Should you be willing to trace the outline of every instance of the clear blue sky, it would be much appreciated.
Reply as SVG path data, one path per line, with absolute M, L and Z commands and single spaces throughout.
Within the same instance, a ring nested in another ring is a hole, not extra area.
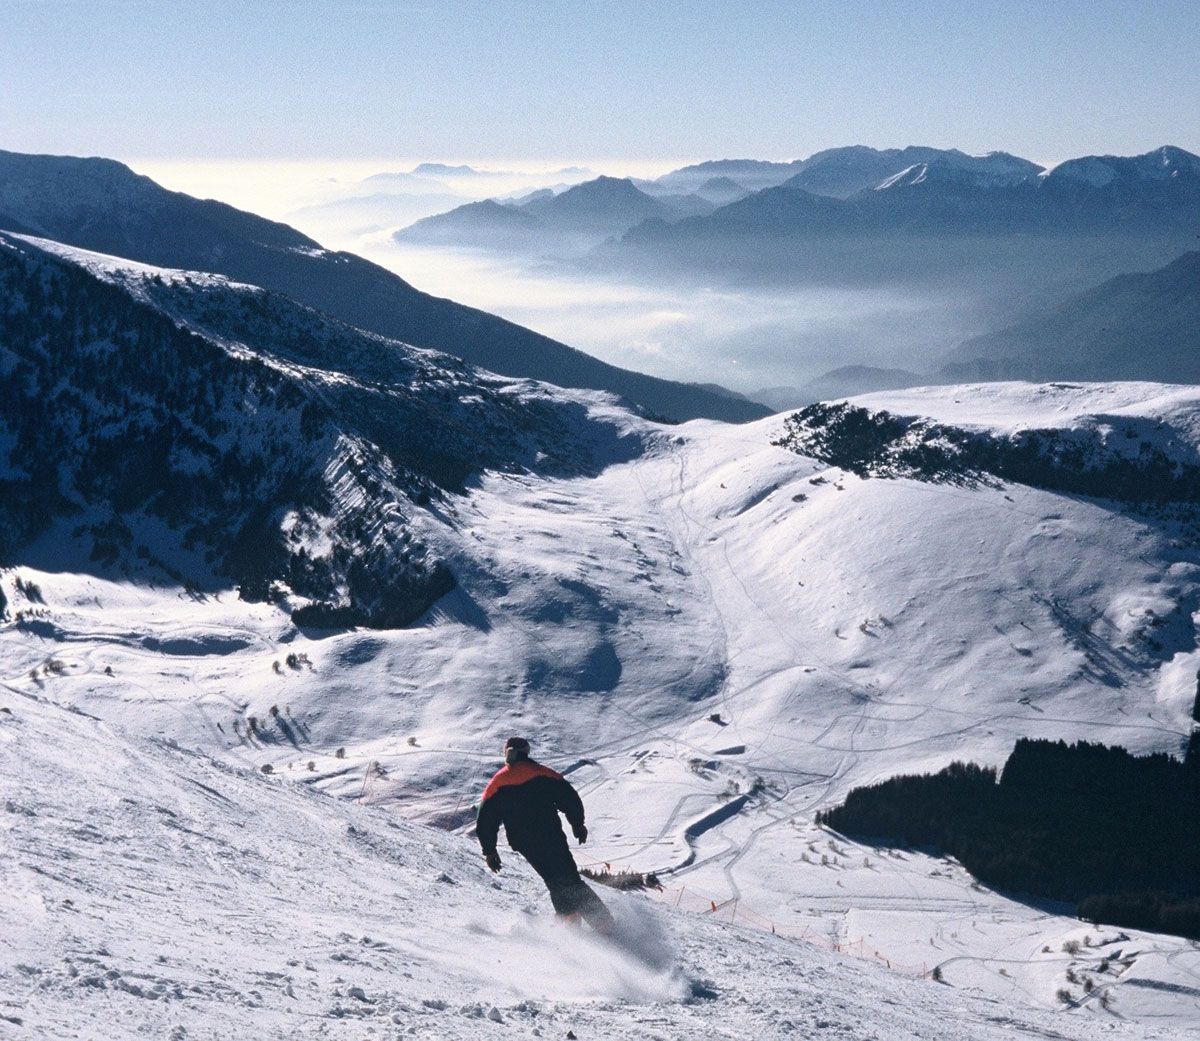
M 1200 152 L 1200 4 L 1195 0 L 967 0 L 796 2 L 459 1 L 453 2 L 250 0 L 0 0 L 0 148 L 136 158 L 340 158 L 388 156 L 606 160 L 753 156 L 791 158 L 837 144 L 958 146 L 970 151 L 1005 149 L 1044 161 L 1092 152 L 1133 153 L 1169 142 Z

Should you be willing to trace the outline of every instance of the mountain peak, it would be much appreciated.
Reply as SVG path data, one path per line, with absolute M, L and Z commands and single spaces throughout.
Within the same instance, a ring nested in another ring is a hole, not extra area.
M 1177 146 L 1165 145 L 1145 153 L 1133 156 L 1090 155 L 1064 161 L 1046 172 L 1044 178 L 1047 183 L 1074 183 L 1099 188 L 1118 182 L 1129 183 L 1158 181 L 1181 178 L 1200 178 L 1200 157 Z
M 586 181 L 572 187 L 563 192 L 562 196 L 573 196 L 577 198 L 588 196 L 627 197 L 646 196 L 629 177 L 619 178 L 606 175 L 601 175 L 591 180 Z
M 626 228 L 646 218 L 667 216 L 670 210 L 662 203 L 637 187 L 631 179 L 602 176 L 571 187 L 552 198 L 535 200 L 523 207 L 528 213 L 589 220 L 605 218 L 620 218 Z
M 410 174 L 418 176 L 427 175 L 436 177 L 475 176 L 483 172 L 468 165 L 452 165 L 436 162 L 423 162 L 414 167 Z

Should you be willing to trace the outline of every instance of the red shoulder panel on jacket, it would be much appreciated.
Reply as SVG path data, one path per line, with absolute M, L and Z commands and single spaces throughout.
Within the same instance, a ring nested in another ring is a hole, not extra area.
M 513 764 L 504 766 L 492 777 L 483 794 L 481 801 L 485 801 L 503 787 L 521 784 L 538 777 L 547 777 L 551 779 L 562 780 L 562 775 L 538 762 L 531 760 L 522 760 Z

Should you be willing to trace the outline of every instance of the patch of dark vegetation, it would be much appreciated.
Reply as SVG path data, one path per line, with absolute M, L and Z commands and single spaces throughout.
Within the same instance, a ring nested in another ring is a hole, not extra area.
M 320 630 L 335 630 L 355 627 L 384 628 L 397 628 L 410 624 L 428 608 L 429 604 L 452 590 L 456 584 L 453 574 L 443 565 L 437 562 L 428 575 L 420 596 L 406 595 L 406 590 L 385 586 L 379 589 L 352 589 L 352 593 L 358 593 L 349 605 L 318 601 L 300 607 L 292 612 L 292 620 L 299 627 Z
M 1089 896 L 1079 901 L 1077 912 L 1079 917 L 1094 923 L 1107 923 L 1154 932 L 1169 933 L 1200 940 L 1200 898 L 1182 896 L 1164 892 L 1144 891 L 1133 893 L 1123 893 Z
M 819 822 L 843 833 L 894 846 L 930 849 L 955 856 L 978 880 L 1000 889 L 1075 903 L 1081 917 L 1108 924 L 1151 929 L 1200 940 L 1200 749 L 1196 732 L 1182 760 L 1163 754 L 1138 757 L 1119 747 L 1021 739 L 1000 772 L 973 764 L 955 763 L 936 774 L 899 777 L 850 792 L 844 804 L 819 814 Z
M 45 604 L 44 597 L 39 586 L 35 583 L 18 576 L 15 581 L 15 587 L 30 603 L 39 604 Z
M 864 477 L 901 478 L 966 485 L 1009 481 L 1053 491 L 1138 503 L 1200 502 L 1200 454 L 1165 424 L 1156 420 L 1124 416 L 1094 416 L 1070 429 L 1038 428 L 1004 434 L 963 429 L 920 418 L 899 416 L 840 402 L 814 404 L 790 415 L 776 445 L 812 457 Z

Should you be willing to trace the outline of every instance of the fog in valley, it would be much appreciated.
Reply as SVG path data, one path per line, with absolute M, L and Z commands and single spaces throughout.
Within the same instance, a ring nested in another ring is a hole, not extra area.
M 419 289 L 496 313 L 612 363 L 670 379 L 717 384 L 780 407 L 815 395 L 806 385 L 843 366 L 868 366 L 932 376 L 947 354 L 966 337 L 991 330 L 1011 312 L 984 287 L 941 284 L 934 278 L 915 284 L 875 276 L 826 278 L 811 270 L 748 272 L 744 265 L 682 271 L 678 266 L 647 264 L 644 257 L 612 260 L 613 238 L 579 236 L 540 253 L 396 241 L 393 233 L 419 220 L 483 198 L 518 199 L 547 187 L 558 191 L 601 174 L 650 177 L 674 168 L 678 163 L 612 165 L 581 163 L 543 169 L 464 175 L 414 175 L 415 162 L 358 161 L 353 163 L 135 163 L 135 168 L 178 190 L 226 201 L 293 225 L 329 248 L 355 252 L 399 274 Z
M 1195 245 L 1191 202 L 1197 157 L 1169 146 L 1135 157 L 1083 157 L 1050 168 L 1003 152 L 978 155 L 915 146 L 902 149 L 838 148 L 797 161 L 723 160 L 692 164 L 563 162 L 520 164 L 388 160 L 134 164 L 169 187 L 228 202 L 294 226 L 325 246 L 365 256 L 426 292 L 492 312 L 620 367 L 672 380 L 717 385 L 776 409 L 869 391 L 968 379 L 1174 378 L 1190 321 L 1171 306 L 1173 273 L 1151 295 L 1104 284 L 1115 277 L 1162 268 Z M 1161 362 L 1131 368 L 1124 327 L 1145 309 L 1164 316 Z M 1078 297 L 1100 286 L 1098 301 Z

